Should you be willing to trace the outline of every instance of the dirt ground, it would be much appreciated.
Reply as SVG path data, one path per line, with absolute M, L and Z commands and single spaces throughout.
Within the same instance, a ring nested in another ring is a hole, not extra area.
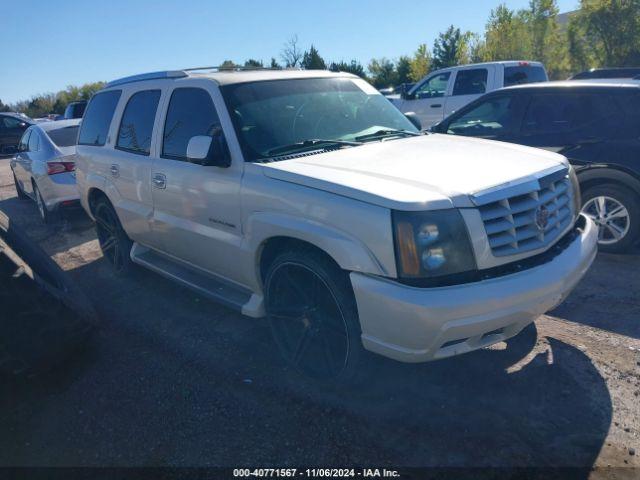
M 149 272 L 138 270 L 132 278 L 116 278 L 102 259 L 91 223 L 80 211 L 68 215 L 54 228 L 40 224 L 34 203 L 17 200 L 7 161 L 0 159 L 0 208 L 27 231 L 84 289 L 100 314 L 101 328 L 85 350 L 56 372 L 39 378 L 0 380 L 0 466 L 294 466 L 474 466 L 595 467 L 584 477 L 639 478 L 640 468 L 640 252 L 622 256 L 600 254 L 590 272 L 564 304 L 506 343 L 448 360 L 411 366 L 381 359 L 374 360 L 371 384 L 357 392 L 330 392 L 306 385 L 276 355 L 264 321 L 243 317 Z

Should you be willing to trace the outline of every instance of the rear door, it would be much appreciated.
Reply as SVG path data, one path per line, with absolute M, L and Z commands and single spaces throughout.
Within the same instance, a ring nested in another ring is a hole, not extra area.
M 454 72 L 452 95 L 446 97 L 445 112 L 445 117 L 465 106 L 478 98 L 485 93 L 494 89 L 494 66 L 486 66 L 482 67 L 474 67 L 460 68 Z
M 609 120 L 615 116 L 611 97 L 603 92 L 571 92 L 557 91 L 546 93 L 533 93 L 523 120 L 521 131 L 517 139 L 517 143 L 544 149 L 565 155 L 570 159 L 589 162 L 597 159 L 611 133 L 612 124 Z
M 229 167 L 206 166 L 189 161 L 186 155 L 188 142 L 192 137 L 200 135 L 211 136 L 223 127 L 219 112 L 226 112 L 220 92 L 214 82 L 189 79 L 178 82 L 168 96 L 161 132 L 157 139 L 158 157 L 154 158 L 152 176 L 154 213 L 153 218 L 154 236 L 159 238 L 164 252 L 192 265 L 232 280 L 240 280 L 236 262 L 241 240 L 241 225 L 239 192 L 243 167 L 241 159 L 235 159 Z
M 157 118 L 160 103 L 162 99 L 162 89 L 141 86 L 137 89 L 125 91 L 121 102 L 123 106 L 121 115 L 115 114 L 119 118 L 111 161 L 110 170 L 111 180 L 118 193 L 116 208 L 119 218 L 130 237 L 138 242 L 151 246 L 158 246 L 156 238 L 152 233 L 151 223 L 153 206 L 153 200 L 151 190 L 151 173 L 153 162 L 158 152 L 153 148 L 152 135 Z
M 415 112 L 422 124 L 422 128 L 425 129 L 438 122 L 444 118 L 444 109 L 445 103 L 450 92 L 450 86 L 452 74 L 450 70 L 445 72 L 435 73 L 428 77 L 421 83 L 415 87 L 411 94 L 412 99 L 403 101 L 402 112 Z

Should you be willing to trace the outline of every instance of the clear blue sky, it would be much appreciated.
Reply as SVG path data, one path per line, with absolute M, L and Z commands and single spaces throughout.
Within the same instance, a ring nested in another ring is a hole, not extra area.
M 411 54 L 421 42 L 431 46 L 437 34 L 453 24 L 464 30 L 482 32 L 490 11 L 502 0 L 397 1 L 381 0 L 293 0 L 212 0 L 208 1 L 162 0 L 52 1 L 10 0 L 3 3 L 0 34 L 0 99 L 5 103 L 28 98 L 35 94 L 58 91 L 68 85 L 113 78 L 148 71 L 215 65 L 228 58 L 239 62 L 251 57 L 268 62 L 272 56 L 278 58 L 284 42 L 294 34 L 298 35 L 301 47 L 307 48 L 312 42 L 326 60 L 358 59 L 365 65 L 373 57 L 395 58 L 404 54 Z M 579 0 L 557 0 L 561 12 L 575 9 Z M 528 4 L 528 0 L 503 0 L 511 8 L 522 8 Z

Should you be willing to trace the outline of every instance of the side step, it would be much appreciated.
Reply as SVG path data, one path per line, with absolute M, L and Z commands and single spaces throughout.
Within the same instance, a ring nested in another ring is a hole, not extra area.
M 215 301 L 249 316 L 256 317 L 262 316 L 262 297 L 253 293 L 249 290 L 224 280 L 194 269 L 146 247 L 134 243 L 131 253 L 131 258 L 133 262 L 151 270 L 179 283 Z

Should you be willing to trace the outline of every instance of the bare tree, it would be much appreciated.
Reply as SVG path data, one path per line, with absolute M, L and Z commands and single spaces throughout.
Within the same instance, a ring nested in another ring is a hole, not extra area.
M 297 34 L 291 37 L 284 45 L 282 50 L 281 57 L 286 66 L 290 68 L 297 67 L 299 66 L 302 60 L 304 53 L 298 46 L 298 38 Z

